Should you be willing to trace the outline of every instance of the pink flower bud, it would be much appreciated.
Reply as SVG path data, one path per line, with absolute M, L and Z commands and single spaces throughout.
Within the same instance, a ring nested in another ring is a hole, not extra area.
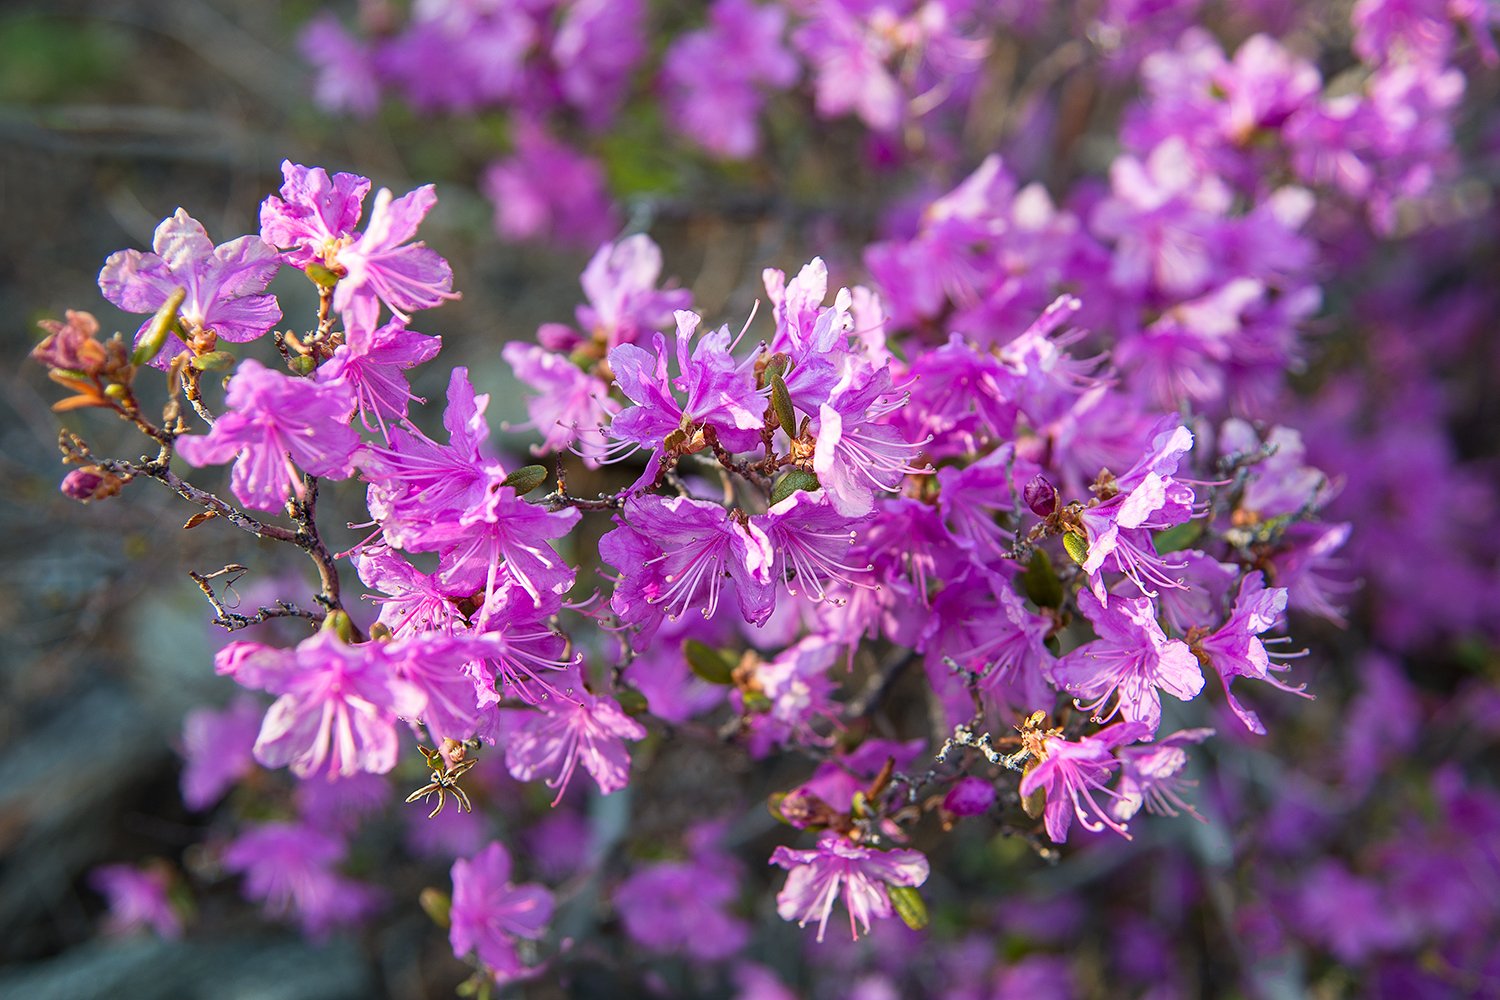
M 957 816 L 964 817 L 982 814 L 989 809 L 994 802 L 996 795 L 994 785 L 972 775 L 961 778 L 950 790 L 943 801 L 943 809 Z
M 1026 484 L 1023 493 L 1024 499 L 1031 511 L 1039 517 L 1046 518 L 1056 510 L 1057 502 L 1057 492 L 1052 483 L 1039 473 Z

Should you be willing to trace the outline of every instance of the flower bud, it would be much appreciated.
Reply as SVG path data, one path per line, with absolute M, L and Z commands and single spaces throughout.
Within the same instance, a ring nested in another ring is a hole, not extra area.
M 1038 472 L 1026 485 L 1023 492 L 1024 500 L 1031 511 L 1039 517 L 1046 518 L 1055 512 L 1057 505 L 1057 492 L 1053 484 Z
M 87 312 L 68 310 L 64 321 L 44 320 L 39 325 L 49 335 L 29 353 L 32 359 L 48 367 L 80 372 L 91 375 L 96 373 L 106 360 L 105 350 L 96 338 L 99 328 L 98 323 L 94 316 Z
M 85 503 L 94 500 L 103 499 L 117 494 L 123 485 L 122 479 L 96 466 L 86 466 L 69 472 L 60 485 L 60 491 L 69 498 Z
M 996 795 L 994 785 L 975 776 L 964 776 L 948 792 L 942 804 L 942 808 L 956 816 L 964 817 L 978 815 L 987 811 L 994 802 Z

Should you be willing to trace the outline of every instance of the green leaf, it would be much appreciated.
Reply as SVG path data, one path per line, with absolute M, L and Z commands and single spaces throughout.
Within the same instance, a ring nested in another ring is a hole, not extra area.
M 1182 550 L 1192 546 L 1204 532 L 1204 521 L 1195 519 L 1159 532 L 1155 536 L 1155 544 L 1158 554 L 1165 554 Z
M 690 639 L 685 641 L 683 648 L 685 657 L 694 674 L 708 682 L 723 685 L 729 685 L 733 683 L 732 675 L 735 664 L 728 656 L 700 641 Z
M 447 929 L 450 925 L 451 899 L 447 894 L 436 888 L 430 887 L 423 889 L 419 895 L 419 905 L 440 928 Z
M 1063 587 L 1045 549 L 1036 548 L 1021 579 L 1025 594 L 1040 608 L 1061 608 L 1064 596 Z
M 320 263 L 314 262 L 308 262 L 304 267 L 305 273 L 312 282 L 322 288 L 329 289 L 333 288 L 340 279 L 336 273 Z
M 897 914 L 908 927 L 914 930 L 921 930 L 927 927 L 929 922 L 928 911 L 922 898 L 915 888 L 888 884 L 887 891 L 893 907 Z
M 638 690 L 633 687 L 621 686 L 614 692 L 616 700 L 622 711 L 631 716 L 635 716 L 645 713 L 649 707 L 646 697 Z
M 1062 536 L 1063 546 L 1072 560 L 1080 566 L 1086 562 L 1088 557 L 1088 548 L 1086 540 L 1082 537 L 1070 532 Z
M 794 493 L 800 491 L 810 492 L 819 489 L 821 485 L 815 473 L 800 469 L 792 469 L 787 473 L 774 485 L 770 500 L 770 505 L 774 506 Z
M 233 367 L 236 361 L 235 356 L 226 351 L 214 351 L 193 357 L 191 361 L 193 368 L 202 371 L 226 371 Z
M 504 480 L 502 485 L 514 488 L 518 496 L 524 496 L 539 487 L 547 478 L 549 473 L 545 467 L 538 465 L 529 465 L 512 471 Z
M 142 365 L 154 358 L 162 349 L 170 332 L 176 327 L 178 320 L 178 311 L 185 299 L 187 292 L 185 287 L 178 287 L 157 310 L 146 333 L 133 353 L 131 360 L 133 365 Z
M 791 825 L 789 820 L 784 814 L 781 809 L 782 802 L 787 798 L 787 793 L 779 792 L 769 796 L 767 800 L 767 807 L 772 816 L 778 821 L 784 824 Z
M 795 413 L 790 395 L 785 383 L 779 374 L 771 374 L 770 379 L 772 404 L 781 429 L 790 437 L 796 435 L 796 420 Z

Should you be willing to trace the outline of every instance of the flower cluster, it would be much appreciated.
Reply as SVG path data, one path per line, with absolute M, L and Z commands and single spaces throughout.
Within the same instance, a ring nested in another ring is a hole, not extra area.
M 490 373 L 453 366 L 430 410 L 407 381 L 443 347 L 423 312 L 456 298 L 451 264 L 416 237 L 437 199 L 431 184 L 398 197 L 357 175 L 286 163 L 254 233 L 217 246 L 181 208 L 157 229 L 152 251 L 120 250 L 98 277 L 106 299 L 148 318 L 133 342 L 99 340 L 92 316 L 72 312 L 32 354 L 76 395 L 59 406 L 113 409 L 160 446 L 155 462 L 108 461 L 65 434 L 66 494 L 94 501 L 153 477 L 221 521 L 302 550 L 319 570 L 319 593 L 243 614 L 224 605 L 213 574 L 193 576 L 231 630 L 288 618 L 316 628 L 229 643 L 214 668 L 252 695 L 187 719 L 183 799 L 205 811 L 260 768 L 287 770 L 298 788 L 282 811 L 261 808 L 220 855 L 251 897 L 315 935 L 369 918 L 386 900 L 357 874 L 357 833 L 395 799 L 384 776 L 416 777 L 432 823 L 408 837 L 417 853 L 450 861 L 451 895 L 430 888 L 422 902 L 479 978 L 506 983 L 604 953 L 576 939 L 605 898 L 633 947 L 773 991 L 771 971 L 739 960 L 756 934 L 746 896 L 775 889 L 776 915 L 806 928 L 828 976 L 859 973 L 857 996 L 898 995 L 925 974 L 908 941 L 941 905 L 937 991 L 961 997 L 1072 990 L 1065 944 L 1097 929 L 1123 984 L 1162 983 L 1201 878 L 1155 816 L 1226 823 L 1243 855 L 1303 864 L 1244 872 L 1243 900 L 1216 899 L 1245 954 L 1284 956 L 1296 941 L 1416 984 L 1437 965 L 1477 992 L 1493 981 L 1495 795 L 1452 766 L 1434 767 L 1421 820 L 1381 817 L 1374 786 L 1420 745 L 1424 698 L 1383 654 L 1350 669 L 1348 705 L 1319 630 L 1361 622 L 1390 650 L 1411 651 L 1453 630 L 1494 640 L 1495 489 L 1448 440 L 1445 403 L 1425 366 L 1469 362 L 1466 336 L 1411 346 L 1424 322 L 1467 330 L 1495 299 L 1449 296 L 1437 263 L 1391 293 L 1361 293 L 1409 278 L 1381 256 L 1456 207 L 1466 67 L 1496 60 L 1483 5 L 1355 4 L 1344 76 L 1256 20 L 1233 50 L 1193 22 L 1197 4 L 1108 4 L 1080 17 L 1098 79 L 1137 78 L 1099 171 L 1071 188 L 1049 182 L 1035 148 L 1069 146 L 1079 107 L 1017 91 L 1013 141 L 961 150 L 995 95 L 987 68 L 1047 29 L 1042 15 L 1008 4 L 717 1 L 662 46 L 648 46 L 645 3 L 418 2 L 404 21 L 372 6 L 361 38 L 323 16 L 303 36 L 324 102 L 366 116 L 390 93 L 429 113 L 508 109 L 510 153 L 483 175 L 506 237 L 545 235 L 592 248 L 574 314 L 498 351 L 521 389 L 535 466 L 495 446 L 502 402 L 481 391 Z M 763 269 L 755 308 L 706 304 L 665 277 L 667 256 L 645 231 L 621 237 L 601 168 L 563 136 L 608 136 L 648 73 L 676 131 L 719 160 L 755 155 L 780 101 L 857 130 L 872 171 L 921 164 L 925 188 L 794 271 Z M 1171 889 L 1153 921 L 1110 921 L 1064 897 L 965 912 L 943 870 L 968 839 L 992 843 L 971 871 L 986 872 L 1011 842 L 1053 861 L 1072 850 L 1140 851 L 1098 878 L 1125 899 L 1143 870 Z M 1197 785 L 1207 760 L 1300 728 L 1341 734 L 1338 749 L 1294 775 L 1261 761 Z M 156 875 L 109 868 L 97 880 L 122 925 L 181 930 Z M 284 270 L 306 276 L 320 306 L 306 330 L 286 331 L 269 282 Z M 1338 305 L 1352 298 L 1374 384 L 1337 372 Z M 318 533 L 319 490 L 355 503 L 359 541 L 335 554 Z M 1474 733 L 1500 732 L 1494 691 L 1476 679 L 1448 707 Z M 165 370 L 172 396 L 160 424 L 148 420 L 132 386 L 147 363 Z M 1385 824 L 1336 857 L 1333 817 L 1345 807 Z M 173 472 L 174 460 L 196 468 L 229 464 L 229 503 Z M 875 958 L 825 933 L 839 907 Z M 1029 73 L 1080 73 L 1078 44 Z M 278 362 L 230 353 L 270 333 Z M 1289 373 L 1319 381 L 1316 397 L 1292 391 Z M 202 375 L 230 369 L 221 402 Z M 996 966 L 996 934 L 1019 944 Z M 1429 247 L 1451 269 L 1462 250 Z

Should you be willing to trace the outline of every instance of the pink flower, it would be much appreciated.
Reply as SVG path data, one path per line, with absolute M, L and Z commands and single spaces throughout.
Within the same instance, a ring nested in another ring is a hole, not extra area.
M 817 940 L 821 941 L 836 898 L 843 893 L 849 914 L 852 937 L 857 939 L 861 929 L 869 934 L 871 917 L 886 918 L 893 913 L 886 885 L 915 887 L 925 883 L 930 867 L 922 853 L 912 850 L 882 851 L 851 843 L 834 833 L 825 832 L 814 850 L 792 850 L 779 845 L 772 854 L 771 863 L 790 870 L 786 883 L 777 896 L 778 914 L 785 920 L 798 920 L 800 927 L 815 919 L 819 922 Z
M 274 295 L 262 294 L 281 266 L 274 249 L 256 236 L 245 236 L 215 247 L 201 224 L 180 208 L 156 228 L 152 253 L 124 249 L 109 257 L 99 275 L 99 285 L 106 299 L 130 313 L 155 313 L 180 286 L 187 294 L 177 313 L 186 330 L 211 330 L 223 340 L 238 343 L 256 339 L 272 328 L 282 315 Z M 165 368 L 169 360 L 187 348 L 175 334 L 169 334 L 161 351 L 151 360 L 155 366 Z M 139 329 L 137 339 L 144 335 L 153 320 L 149 319 Z
M 229 845 L 222 858 L 226 870 L 245 874 L 244 893 L 248 898 L 262 900 L 269 915 L 294 915 L 307 933 L 315 937 L 322 937 L 334 927 L 358 922 L 378 906 L 380 895 L 375 889 L 339 875 L 335 867 L 345 856 L 346 846 L 339 837 L 301 824 L 271 823 L 252 828 Z
M 287 250 L 283 259 L 299 268 L 317 262 L 337 276 L 332 308 L 345 315 L 346 325 L 375 328 L 382 301 L 399 319 L 408 320 L 410 311 L 434 307 L 459 296 L 452 292 L 452 270 L 446 260 L 420 242 L 409 242 L 436 201 L 433 185 L 426 185 L 395 199 L 389 189 L 378 190 L 364 232 L 353 233 L 371 182 L 352 174 L 336 174 L 331 180 L 322 168 L 310 168 L 284 161 L 281 197 L 268 197 L 260 210 L 264 240 Z
M 1215 732 L 1212 728 L 1180 730 L 1154 743 L 1144 743 L 1122 748 L 1119 753 L 1123 773 L 1118 788 L 1119 797 L 1111 810 L 1115 818 L 1122 821 L 1128 820 L 1144 806 L 1147 812 L 1175 817 L 1182 811 L 1203 822 L 1203 818 L 1179 793 L 1178 789 L 1197 784 L 1180 776 L 1189 761 L 1186 746 L 1200 743 Z
M 1113 695 L 1116 703 L 1099 721 L 1107 721 L 1117 713 L 1128 722 L 1141 722 L 1153 734 L 1161 720 L 1161 690 L 1185 702 L 1199 695 L 1205 683 L 1197 658 L 1183 640 L 1168 640 L 1156 618 L 1156 609 L 1150 598 L 1116 598 L 1106 607 L 1085 590 L 1078 594 L 1079 611 L 1092 622 L 1100 638 L 1073 651 L 1054 669 L 1054 676 L 1069 694 L 1091 703 L 1079 706 L 1096 714 Z
M 264 712 L 254 698 L 242 695 L 222 711 L 199 707 L 184 718 L 183 737 L 183 753 L 186 760 L 181 779 L 182 799 L 190 809 L 201 810 L 213 805 L 234 783 L 254 769 L 253 748 Z
M 148 927 L 162 938 L 173 939 L 181 937 L 183 929 L 181 919 L 169 900 L 169 872 L 163 867 L 137 868 L 122 864 L 99 867 L 90 872 L 89 882 L 108 902 L 110 911 L 105 927 L 110 934 L 125 935 Z
M 750 940 L 747 924 L 724 911 L 734 903 L 740 891 L 731 859 L 717 853 L 707 853 L 689 861 L 668 861 L 644 867 L 632 874 L 615 892 L 614 899 L 630 939 L 651 951 L 662 953 L 680 953 L 702 961 L 718 961 L 737 953 Z
M 1056 737 L 1046 737 L 1039 755 L 1040 762 L 1025 774 L 1019 788 L 1022 797 L 1029 796 L 1040 789 L 1046 792 L 1044 819 L 1047 835 L 1056 843 L 1065 843 L 1074 814 L 1087 831 L 1098 832 L 1106 826 L 1130 840 L 1126 826 L 1109 817 L 1093 797 L 1095 792 L 1102 792 L 1111 798 L 1117 798 L 1118 794 L 1104 787 L 1109 775 L 1119 764 L 1111 751 L 1120 744 L 1137 740 L 1149 734 L 1137 723 L 1121 723 L 1075 742 Z
M 542 886 L 533 884 L 517 886 L 511 883 L 511 858 L 500 842 L 492 843 L 472 859 L 455 861 L 451 870 L 453 893 L 450 914 L 450 943 L 456 956 L 463 958 L 474 953 L 500 983 L 521 977 L 530 971 L 517 954 L 515 938 L 534 940 L 542 936 L 553 912 L 553 895 Z
M 567 697 L 579 700 L 549 699 L 537 711 L 507 712 L 510 729 L 506 752 L 507 769 L 519 781 L 530 781 L 547 774 L 547 786 L 559 789 L 553 805 L 560 801 L 577 766 L 581 763 L 606 795 L 618 790 L 628 784 L 630 760 L 623 740 L 640 740 L 646 736 L 646 729 L 623 713 L 614 701 L 577 688 Z
M 347 326 L 345 343 L 337 348 L 332 359 L 317 370 L 317 380 L 322 383 L 345 385 L 352 389 L 366 429 L 373 430 L 372 422 L 383 430 L 387 419 L 401 419 L 407 416 L 409 402 L 415 399 L 403 371 L 430 360 L 437 354 L 441 346 L 440 338 L 408 330 L 404 321 L 398 318 L 375 330 L 357 325 Z
M 318 383 L 273 372 L 253 359 L 245 359 L 230 382 L 227 396 L 228 412 L 220 416 L 206 436 L 184 436 L 176 442 L 177 453 L 189 464 L 200 467 L 235 460 L 230 487 L 242 504 L 260 510 L 279 511 L 290 494 L 302 497 L 304 489 L 301 473 L 343 479 L 351 473 L 350 458 L 359 441 L 358 434 L 347 425 L 354 406 L 353 390 L 347 385 Z
M 278 651 L 275 670 L 265 670 L 254 678 L 279 697 L 266 716 L 254 748 L 255 758 L 268 767 L 290 766 L 293 773 L 302 778 L 319 773 L 348 777 L 362 770 L 383 775 L 394 767 L 398 748 L 396 716 L 421 717 L 427 701 L 420 689 L 396 677 L 385 659 L 366 646 L 347 645 L 326 630 L 300 644 L 295 650 Z

